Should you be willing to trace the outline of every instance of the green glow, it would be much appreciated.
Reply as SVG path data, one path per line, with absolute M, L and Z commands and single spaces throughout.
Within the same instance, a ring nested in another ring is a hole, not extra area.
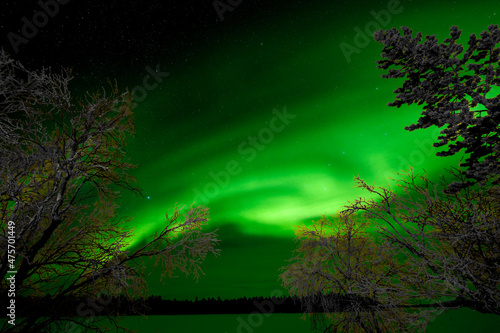
M 334 212 L 363 193 L 354 187 L 353 177 L 358 175 L 370 184 L 388 185 L 390 176 L 411 164 L 420 172 L 423 167 L 432 178 L 441 174 L 444 167 L 457 165 L 460 156 L 445 158 L 434 156 L 438 149 L 431 147 L 438 134 L 437 128 L 408 132 L 404 128 L 417 120 L 422 110 L 416 106 L 395 109 L 386 106 L 396 98 L 393 92 L 400 82 L 381 79 L 375 61 L 380 58 L 381 46 L 372 41 L 347 63 L 339 47 L 340 42 L 353 44 L 354 26 L 362 27 L 371 20 L 370 10 L 383 10 L 387 5 L 381 2 L 347 13 L 334 4 L 323 4 L 314 11 L 312 5 L 298 13 L 283 8 L 283 16 L 272 18 L 272 30 L 265 24 L 248 24 L 243 28 L 227 29 L 191 52 L 193 57 L 170 67 L 171 59 L 158 55 L 159 66 L 172 74 L 140 104 L 136 111 L 137 137 L 129 144 L 134 163 L 140 164 L 135 174 L 146 195 L 143 199 L 126 197 L 120 210 L 124 215 L 133 216 L 136 236 L 131 245 L 136 245 L 164 226 L 166 210 L 177 202 L 189 207 L 196 198 L 195 188 L 203 192 L 207 184 L 216 184 L 209 174 L 226 170 L 228 162 L 236 161 L 241 171 L 230 178 L 227 186 L 219 186 L 207 204 L 211 211 L 211 228 L 220 228 L 223 251 L 220 258 L 208 261 L 206 280 L 192 292 L 192 281 L 178 280 L 170 283 L 168 295 L 183 298 L 193 294 L 247 296 L 258 290 L 264 296 L 272 286 L 277 286 L 277 268 L 284 266 L 293 246 L 293 226 Z M 461 41 L 466 45 L 468 35 L 482 31 L 499 16 L 487 5 L 454 5 L 432 2 L 432 11 L 426 3 L 402 2 L 404 12 L 394 16 L 387 28 L 405 25 L 425 34 L 436 34 L 440 41 L 448 35 L 450 25 L 457 25 L 464 30 Z M 296 116 L 282 131 L 274 133 L 271 141 L 249 161 L 250 154 L 240 154 L 238 146 L 271 125 L 274 110 L 284 110 Z M 230 273 L 226 267 L 242 261 L 256 267 L 255 246 L 233 245 L 231 237 L 249 237 L 257 242 L 269 242 L 261 251 L 270 266 L 262 271 L 264 290 L 242 270 Z M 239 276 L 228 282 L 226 287 L 213 287 L 227 277 Z M 139 77 L 131 77 L 131 87 L 141 81 Z M 246 285 L 253 290 L 241 289 L 235 285 Z M 272 260 L 268 253 L 278 253 Z

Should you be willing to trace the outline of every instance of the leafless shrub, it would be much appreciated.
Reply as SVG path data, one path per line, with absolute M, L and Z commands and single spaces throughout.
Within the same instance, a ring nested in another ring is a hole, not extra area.
M 326 332 L 349 331 L 372 332 L 421 331 L 431 319 L 448 307 L 469 307 L 485 313 L 499 314 L 500 287 L 499 199 L 497 186 L 471 186 L 453 194 L 445 191 L 450 182 L 463 180 L 464 175 L 456 170 L 449 170 L 449 176 L 436 183 L 423 176 L 419 177 L 410 170 L 398 183 L 399 191 L 372 186 L 357 177 L 357 186 L 369 191 L 371 199 L 359 198 L 331 219 L 324 217 L 310 226 L 298 227 L 296 233 L 299 246 L 289 266 L 283 269 L 281 279 L 292 295 L 300 296 L 305 306 L 305 312 L 313 316 L 313 326 Z

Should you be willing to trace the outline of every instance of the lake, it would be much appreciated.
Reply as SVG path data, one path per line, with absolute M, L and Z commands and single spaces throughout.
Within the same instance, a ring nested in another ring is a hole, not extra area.
M 139 333 L 154 333 L 158 332 L 179 333 L 193 332 L 242 333 L 274 333 L 278 332 L 297 333 L 304 333 L 309 332 L 309 321 L 300 320 L 301 314 L 283 314 L 277 313 L 266 316 L 261 314 L 251 315 L 246 314 L 234 315 L 185 315 L 163 316 L 150 316 L 146 317 L 134 316 L 122 317 L 119 322 L 124 327 L 135 330 Z M 482 314 L 468 309 L 457 309 L 447 311 L 433 321 L 427 328 L 426 333 L 439 333 L 446 332 L 463 333 L 478 332 L 485 333 L 489 332 L 494 333 L 500 332 L 500 316 Z

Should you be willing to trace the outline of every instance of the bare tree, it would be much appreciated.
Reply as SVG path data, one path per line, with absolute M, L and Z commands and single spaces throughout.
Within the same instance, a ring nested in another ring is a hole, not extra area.
M 385 332 L 406 331 L 413 324 L 415 331 L 421 331 L 425 325 L 429 312 L 416 312 L 403 306 L 412 303 L 412 287 L 415 277 L 409 264 L 405 263 L 397 248 L 390 244 L 382 244 L 380 238 L 370 234 L 374 227 L 374 223 L 362 215 L 340 213 L 330 218 L 324 217 L 318 221 L 313 222 L 309 227 L 303 226 L 297 229 L 296 234 L 300 245 L 296 251 L 297 255 L 291 259 L 292 263 L 284 269 L 280 277 L 291 294 L 300 298 L 305 312 L 310 314 L 314 328 L 322 332 Z
M 369 200 L 359 199 L 347 207 L 347 212 L 361 212 L 369 218 L 381 221 L 383 225 L 380 231 L 388 242 L 395 244 L 408 255 L 415 267 L 423 272 L 422 281 L 431 281 L 434 290 L 443 289 L 431 298 L 452 297 L 454 305 L 469 307 L 484 313 L 500 314 L 500 231 L 499 227 L 500 209 L 499 186 L 495 184 L 498 177 L 488 180 L 483 187 L 475 185 L 455 193 L 445 191 L 451 182 L 464 182 L 466 175 L 459 170 L 451 169 L 446 176 L 442 176 L 439 182 L 433 182 L 426 177 L 413 174 L 412 170 L 399 180 L 400 194 L 387 190 L 368 185 L 358 178 L 358 185 L 379 198 Z
M 300 297 L 305 305 L 305 312 L 314 313 L 313 324 L 325 332 L 350 331 L 372 332 L 421 331 L 432 317 L 439 315 L 446 308 L 468 307 L 486 313 L 500 314 L 500 262 L 499 197 L 498 186 L 471 186 L 454 194 L 443 191 L 453 181 L 462 182 L 465 177 L 462 173 L 452 170 L 438 182 L 432 182 L 425 176 L 414 175 L 411 169 L 398 183 L 399 191 L 372 186 L 357 177 L 357 185 L 370 193 L 371 199 L 360 198 L 346 206 L 344 210 L 331 219 L 325 217 L 308 227 L 304 226 L 297 229 L 297 237 L 300 242 L 296 255 L 281 275 L 284 284 L 292 294 Z M 350 304 L 342 300 L 347 297 L 351 299 Z
M 101 298 L 121 295 L 143 297 L 147 295 L 142 259 L 152 257 L 162 264 L 165 276 L 179 270 L 198 278 L 202 271 L 200 265 L 209 252 L 219 255 L 215 245 L 219 242 L 215 231 L 205 233 L 201 231 L 210 216 L 206 207 L 191 207 L 184 216 L 178 206 L 166 218 L 166 226 L 143 246 L 137 249 L 127 247 L 134 233 L 125 226 L 131 220 L 118 217 L 116 213 L 120 191 L 127 190 L 141 194 L 127 170 L 133 167 L 128 161 L 125 146 L 128 136 L 134 133 L 132 97 L 127 93 L 119 93 L 115 83 L 110 92 L 88 94 L 84 101 L 76 101 L 71 95 L 68 85 L 73 76 L 66 70 L 59 74 L 52 74 L 50 70 L 30 71 L 1 51 L 0 56 L 0 216 L 1 220 L 0 251 L 1 295 L 7 295 L 7 271 L 12 270 L 7 252 L 7 235 L 15 234 L 16 273 L 15 278 L 16 294 L 33 297 L 45 295 L 62 303 L 49 316 L 41 317 L 35 312 L 16 320 L 16 325 L 5 324 L 0 331 L 42 332 L 77 326 L 93 332 L 105 330 L 96 318 L 80 318 L 63 315 L 64 300 L 86 297 Z M 8 221 L 13 221 L 16 227 L 9 229 Z

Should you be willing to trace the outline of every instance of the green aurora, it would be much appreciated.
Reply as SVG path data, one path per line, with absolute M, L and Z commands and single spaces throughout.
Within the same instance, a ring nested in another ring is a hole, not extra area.
M 138 245 L 164 225 L 166 211 L 177 203 L 188 207 L 195 201 L 210 207 L 211 221 L 208 229 L 219 229 L 222 253 L 218 258 L 209 257 L 203 267 L 206 274 L 197 284 L 190 278 L 180 277 L 163 284 L 158 283 L 160 272 L 153 268 L 150 277 L 150 292 L 165 298 L 192 299 L 196 297 L 219 297 L 268 296 L 274 289 L 282 289 L 278 280 L 279 268 L 286 265 L 294 247 L 294 225 L 310 222 L 324 214 L 331 215 L 363 193 L 354 187 L 353 177 L 358 175 L 370 183 L 385 187 L 394 173 L 411 165 L 421 172 L 424 168 L 431 177 L 438 177 L 446 167 L 457 166 L 460 156 L 446 158 L 434 156 L 438 149 L 431 147 L 438 134 L 438 128 L 409 132 L 403 129 L 417 120 L 421 111 L 418 107 L 390 108 L 386 104 L 393 101 L 399 81 L 382 79 L 375 63 L 380 57 L 381 46 L 372 40 L 347 60 L 340 47 L 341 42 L 354 45 L 355 27 L 362 29 L 375 18 L 369 12 L 387 9 L 387 2 L 373 2 L 365 7 L 352 4 L 356 9 L 312 1 L 306 8 L 281 8 L 280 16 L 259 18 L 238 25 L 238 18 L 245 16 L 245 6 L 225 15 L 229 18 L 207 33 L 211 38 L 196 43 L 188 54 L 158 54 L 159 70 L 170 73 L 139 102 L 136 111 L 137 134 L 128 146 L 133 160 L 139 167 L 133 172 L 145 194 L 143 198 L 125 195 L 119 213 L 134 217 L 135 237 L 130 245 Z M 490 24 L 498 23 L 499 14 L 489 5 L 474 4 L 474 11 L 467 5 L 432 2 L 432 11 L 427 3 L 405 2 L 400 3 L 403 12 L 391 16 L 386 28 L 408 26 L 425 34 L 436 34 L 440 41 L 447 36 L 451 25 L 459 25 L 464 42 L 472 32 L 478 34 Z M 129 87 L 140 85 L 147 71 L 142 63 L 122 77 Z

